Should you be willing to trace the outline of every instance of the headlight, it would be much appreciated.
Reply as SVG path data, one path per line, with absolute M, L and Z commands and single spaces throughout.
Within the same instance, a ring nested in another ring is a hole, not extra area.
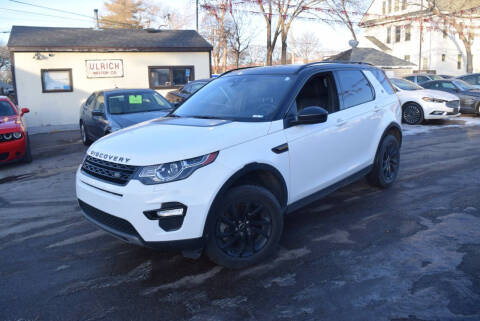
M 144 167 L 140 170 L 137 178 L 144 184 L 149 185 L 165 183 L 184 179 L 188 177 L 196 170 L 211 163 L 216 159 L 218 152 L 214 152 L 209 154 L 185 160 L 162 164 Z
M 5 133 L 7 134 L 3 134 L 3 138 L 6 140 L 11 140 L 12 138 L 12 133 Z
M 22 137 L 22 133 L 20 132 L 15 132 L 14 131 L 13 136 L 15 139 L 20 139 Z
M 427 102 L 440 103 L 444 103 L 448 101 L 444 100 L 430 97 L 423 97 L 422 99 Z

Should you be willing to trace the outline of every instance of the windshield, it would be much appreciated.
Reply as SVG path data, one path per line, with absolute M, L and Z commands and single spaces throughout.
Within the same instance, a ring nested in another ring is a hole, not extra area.
M 408 80 L 402 79 L 393 78 L 391 79 L 390 79 L 393 84 L 400 89 L 403 90 L 411 91 L 423 89 L 424 88 Z
M 439 75 L 429 75 L 429 77 L 433 80 L 443 80 L 444 78 Z
M 473 86 L 466 82 L 462 80 L 456 80 L 452 82 L 463 91 L 467 91 L 469 90 L 476 89 Z
M 159 94 L 155 92 L 129 92 L 127 93 L 115 93 L 107 96 L 107 104 L 110 114 L 123 114 L 147 112 L 158 111 L 166 111 L 172 108 L 170 104 Z
M 183 103 L 173 114 L 173 116 L 201 118 L 213 118 L 226 119 L 238 121 L 271 121 L 277 113 L 281 103 L 294 81 L 293 76 L 277 75 L 236 75 L 220 77 L 209 83 Z
M 0 116 L 11 116 L 16 115 L 16 114 L 9 102 L 5 101 L 0 101 Z

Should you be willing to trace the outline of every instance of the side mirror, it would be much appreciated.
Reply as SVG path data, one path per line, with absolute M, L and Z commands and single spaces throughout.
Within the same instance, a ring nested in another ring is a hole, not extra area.
M 325 109 L 321 107 L 315 106 L 310 106 L 312 107 L 307 107 L 302 110 L 298 116 L 298 119 L 291 122 L 292 125 L 310 124 L 314 124 L 326 122 L 328 117 L 328 111 Z
M 104 112 L 97 110 L 93 110 L 92 112 L 92 116 L 105 116 Z
M 21 111 L 21 116 L 23 116 L 25 114 L 30 112 L 31 111 L 27 108 L 22 108 Z

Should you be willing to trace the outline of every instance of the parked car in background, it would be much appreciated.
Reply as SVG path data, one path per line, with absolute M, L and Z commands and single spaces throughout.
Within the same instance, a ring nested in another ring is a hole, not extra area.
M 28 135 L 27 128 L 22 118 L 24 114 L 29 112 L 29 108 L 23 108 L 20 110 L 7 96 L 0 96 L 0 164 L 15 161 L 20 161 L 31 162 L 32 160 L 31 150 Z
M 434 80 L 440 80 L 444 78 L 440 76 L 435 74 L 414 74 L 416 75 L 412 75 L 404 77 L 403 78 L 405 79 L 419 84 L 427 81 Z
M 444 79 L 450 79 L 455 78 L 454 76 L 450 75 L 440 74 L 442 75 L 437 75 L 440 77 Z
M 466 82 L 473 86 L 474 88 L 479 89 L 480 89 L 480 73 L 477 73 L 473 74 L 469 74 L 457 77 L 457 78 Z
M 83 215 L 99 227 L 128 242 L 135 244 L 159 248 L 171 246 L 186 250 L 189 257 L 199 257 L 204 249 L 213 262 L 231 268 L 243 268 L 262 261 L 275 251 L 282 234 L 284 216 L 365 175 L 370 183 L 381 188 L 393 186 L 399 172 L 402 137 L 400 104 L 394 90 L 382 70 L 362 64 L 312 63 L 314 64 L 251 68 L 225 73 L 193 95 L 167 117 L 150 121 L 110 135 L 92 144 L 76 174 L 76 192 Z
M 183 87 L 176 90 L 170 91 L 166 96 L 166 98 L 170 103 L 178 105 L 182 103 L 188 98 L 201 88 L 204 86 L 213 79 L 211 78 L 209 79 L 204 79 L 192 81 L 185 85 Z
M 425 89 L 419 85 L 405 79 L 395 78 L 390 78 L 391 81 L 397 92 L 402 108 L 402 121 L 408 124 L 421 124 L 424 120 L 435 119 L 442 119 L 459 115 L 460 102 L 458 97 L 452 94 L 435 90 Z
M 110 89 L 96 92 L 90 95 L 88 99 L 81 105 L 79 123 L 82 140 L 85 145 L 89 144 L 93 141 L 105 135 L 118 130 L 147 120 L 165 116 L 173 109 L 172 105 L 162 96 L 154 90 L 148 89 Z
M 447 92 L 455 95 L 460 98 L 460 112 L 468 114 L 480 114 L 480 90 L 476 89 L 471 85 L 464 81 L 459 79 L 453 79 L 449 80 L 439 80 L 426 82 L 421 84 L 422 87 L 429 89 L 437 90 Z

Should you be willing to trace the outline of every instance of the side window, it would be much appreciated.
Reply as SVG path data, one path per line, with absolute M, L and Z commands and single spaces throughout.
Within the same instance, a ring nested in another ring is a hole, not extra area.
M 341 110 L 349 108 L 374 100 L 374 93 L 372 88 L 369 82 L 366 78 L 364 74 L 359 70 L 345 70 L 341 71 L 336 71 L 336 76 L 340 87 L 339 92 L 340 99 L 344 102 L 341 105 Z
M 297 113 L 298 113 L 305 108 L 315 106 L 325 108 L 330 114 L 338 110 L 338 98 L 332 73 L 322 73 L 313 76 L 307 81 L 297 96 L 295 103 Z M 295 112 L 295 110 L 291 110 L 291 112 Z
M 408 76 L 404 78 L 410 81 L 414 81 L 415 79 L 415 77 L 413 76 Z
M 95 94 L 91 94 L 93 95 L 90 95 L 85 104 L 86 106 L 91 107 L 92 103 L 93 102 L 95 98 Z
M 95 105 L 94 110 L 97 111 L 105 112 L 104 97 L 104 95 L 102 94 L 98 96 Z
M 189 84 L 187 85 L 186 85 L 182 88 L 181 93 L 187 95 L 191 94 L 191 87 L 193 87 Z
M 425 82 L 431 80 L 427 77 L 423 76 L 417 76 L 417 82 L 420 83 Z
M 386 92 L 386 93 L 390 94 L 394 94 L 395 92 L 390 82 L 387 78 L 383 70 L 377 69 L 375 68 L 370 70 L 376 78 L 380 83 Z
M 427 89 L 431 89 L 435 88 L 436 83 L 424 83 L 426 84 L 422 84 L 422 87 Z
M 442 88 L 451 90 L 455 90 L 456 88 L 454 84 L 450 82 L 442 82 L 441 85 Z

